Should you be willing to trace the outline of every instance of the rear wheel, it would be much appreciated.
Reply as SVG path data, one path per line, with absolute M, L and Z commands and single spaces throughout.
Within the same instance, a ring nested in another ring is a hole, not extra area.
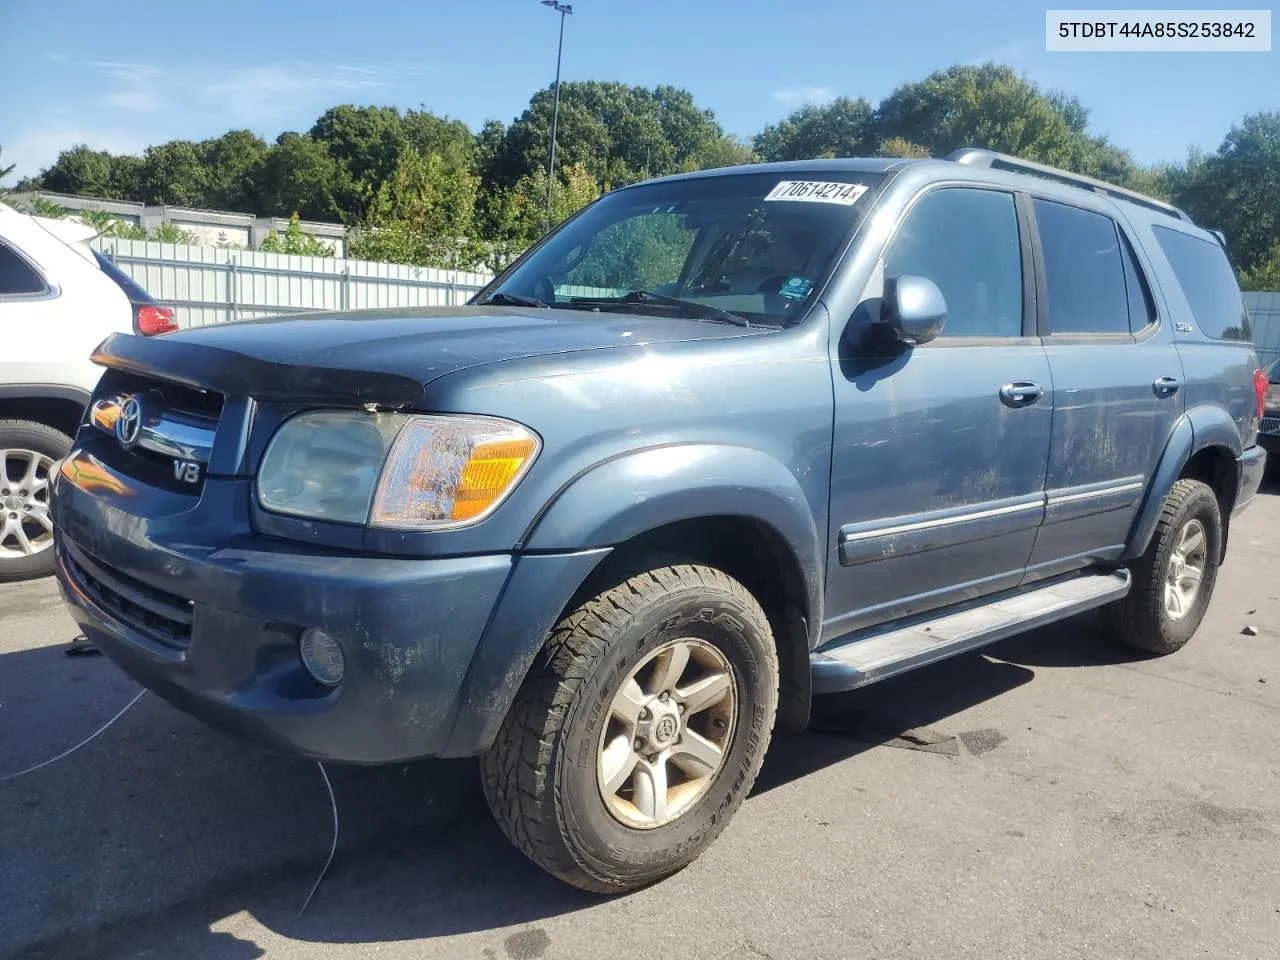
M 1181 648 L 1197 630 L 1205 614 L 1214 588 L 1221 555 L 1222 524 L 1217 497 L 1209 486 L 1200 481 L 1185 479 L 1177 481 L 1167 498 L 1146 553 L 1129 565 L 1133 576 L 1132 590 L 1124 599 L 1106 608 L 1113 634 L 1119 641 L 1148 653 L 1169 654 Z
M 53 527 L 48 508 L 50 472 L 54 463 L 69 452 L 72 441 L 70 437 L 46 425 L 30 421 L 0 420 L 0 582 L 24 580 L 47 575 L 53 570 Z
M 648 571 L 604 592 L 571 612 L 556 626 L 516 698 L 496 740 L 481 762 L 485 795 L 502 829 L 526 855 L 558 878 L 591 892 L 616 893 L 641 887 L 676 872 L 699 855 L 719 833 L 745 797 L 759 771 L 770 736 L 777 703 L 778 665 L 767 617 L 745 587 L 722 572 L 704 566 L 678 565 Z

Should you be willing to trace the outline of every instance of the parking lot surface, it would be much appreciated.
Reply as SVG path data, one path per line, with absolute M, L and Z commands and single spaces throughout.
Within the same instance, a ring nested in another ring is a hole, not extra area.
M 607 901 L 581 894 L 543 875 L 509 846 L 488 817 L 473 762 L 425 763 L 384 768 L 329 768 L 340 812 L 341 838 L 334 864 L 305 915 L 297 914 L 329 851 L 332 821 L 324 783 L 316 765 L 280 758 L 212 732 L 148 694 L 94 742 L 60 762 L 0 785 L 0 957 L 31 958 L 462 958 L 493 960 L 649 957 L 755 960 L 759 958 L 1272 958 L 1280 956 L 1280 502 L 1274 485 L 1237 523 L 1209 616 L 1191 645 L 1172 657 L 1147 660 L 1103 641 L 1094 616 L 1086 616 L 821 704 L 814 732 L 776 740 L 754 794 L 710 851 L 685 872 L 644 892 Z M 75 632 L 51 581 L 0 586 L 0 777 L 58 754 L 111 718 L 139 689 L 104 658 L 63 656 Z

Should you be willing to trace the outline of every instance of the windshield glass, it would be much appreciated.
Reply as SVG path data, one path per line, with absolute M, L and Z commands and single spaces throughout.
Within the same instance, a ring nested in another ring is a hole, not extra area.
M 881 178 L 876 174 L 847 171 L 814 171 L 803 174 L 737 174 L 649 184 L 610 193 L 566 226 L 481 299 L 501 295 L 531 298 L 551 306 L 657 315 L 702 315 L 713 319 L 717 309 L 758 324 L 785 325 L 802 315 L 832 269 L 870 192 Z M 690 301 L 691 311 L 661 297 Z M 633 296 L 641 290 L 659 297 Z

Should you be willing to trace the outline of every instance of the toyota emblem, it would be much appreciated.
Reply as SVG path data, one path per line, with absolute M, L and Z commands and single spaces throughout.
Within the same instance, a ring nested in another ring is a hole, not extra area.
M 114 427 L 115 436 L 122 447 L 126 449 L 132 449 L 138 441 L 141 429 L 143 412 L 141 402 L 137 396 L 130 396 L 122 405 Z

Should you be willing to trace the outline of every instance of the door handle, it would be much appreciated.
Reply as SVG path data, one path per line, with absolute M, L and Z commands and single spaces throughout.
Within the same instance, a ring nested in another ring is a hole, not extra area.
M 1158 378 L 1152 383 L 1153 389 L 1157 396 L 1164 397 L 1172 396 L 1177 392 L 1181 385 L 1181 381 L 1176 378 L 1167 376 Z
M 1043 394 L 1043 388 L 1038 384 L 1031 381 L 1016 381 L 1004 384 L 998 392 L 1002 402 L 1011 407 L 1020 407 L 1032 404 L 1039 400 Z

